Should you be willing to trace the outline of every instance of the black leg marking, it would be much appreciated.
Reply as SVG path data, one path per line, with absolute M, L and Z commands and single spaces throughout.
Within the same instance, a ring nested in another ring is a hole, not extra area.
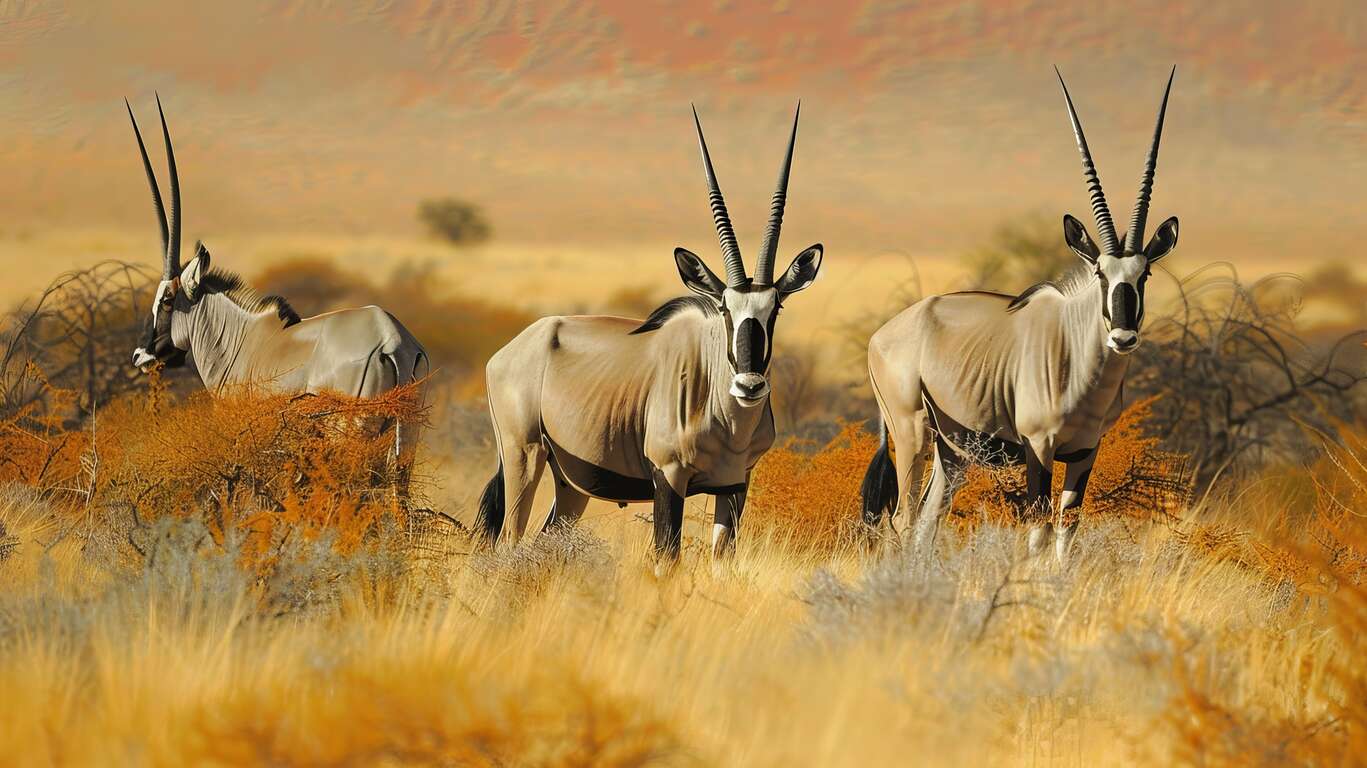
M 1084 448 L 1073 452 L 1056 454 L 1055 460 L 1062 463 L 1071 464 L 1083 461 L 1090 457 L 1093 453 L 1095 449 L 1091 448 Z
M 739 492 L 729 494 L 717 495 L 714 507 L 714 523 L 725 525 L 734 531 L 738 529 L 744 507 L 747 491 L 743 486 Z
M 678 557 L 681 546 L 681 533 L 684 504 L 684 498 L 676 493 L 667 481 L 662 471 L 654 467 L 652 473 L 654 484 L 654 541 L 657 557 L 673 560 Z
M 1082 506 L 1084 499 L 1086 490 L 1092 470 L 1089 466 L 1077 479 L 1074 487 L 1065 489 L 1073 491 L 1075 495 L 1070 500 L 1064 509 L 1073 509 Z
M 1028 513 L 1032 515 L 1043 513 L 1048 514 L 1052 504 L 1052 467 L 1041 463 L 1033 449 L 1028 448 L 1028 443 L 1025 451 Z

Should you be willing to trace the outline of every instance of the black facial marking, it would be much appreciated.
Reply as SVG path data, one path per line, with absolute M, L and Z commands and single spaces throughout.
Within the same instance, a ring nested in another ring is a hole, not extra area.
M 1111 316 L 1109 304 L 1109 283 L 1105 275 L 1098 269 L 1096 274 L 1100 282 L 1100 286 L 1102 299 L 1102 314 L 1107 323 L 1111 323 Z
M 767 372 L 772 356 L 774 334 L 774 330 L 781 305 L 775 307 L 774 312 L 770 315 L 765 332 L 766 334 L 765 352 L 762 363 L 761 373 Z
M 728 360 L 733 371 L 738 373 L 742 371 L 738 366 L 734 340 L 735 330 L 732 317 L 729 310 L 723 305 L 721 308 L 721 313 L 725 324 Z
M 1145 285 L 1150 273 L 1147 268 L 1137 281 L 1138 303 L 1138 310 L 1136 320 L 1136 329 L 1141 326 L 1144 314 L 1144 297 Z
M 186 364 L 187 352 L 179 349 L 172 343 L 171 336 L 172 315 L 174 310 L 174 294 L 168 290 L 163 296 L 158 298 L 159 307 L 154 319 L 150 317 L 145 324 L 141 348 L 158 360 L 167 368 L 175 368 Z
M 736 358 L 735 373 L 761 373 L 765 370 L 764 365 L 767 361 L 766 333 L 759 321 L 753 318 L 745 318 L 737 330 L 735 338 Z
M 1111 297 L 1111 305 L 1110 316 L 1112 320 L 1112 327 L 1124 330 L 1138 331 L 1138 296 L 1133 285 L 1123 283 L 1117 286 Z

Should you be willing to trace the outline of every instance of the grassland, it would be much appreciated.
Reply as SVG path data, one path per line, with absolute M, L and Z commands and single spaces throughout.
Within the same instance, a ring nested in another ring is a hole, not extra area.
M 400 509 L 372 480 L 385 445 L 317 420 L 344 403 L 174 396 L 155 383 L 103 404 L 81 423 L 61 420 L 62 408 L 16 413 L 0 421 L 0 763 L 102 765 L 946 765 L 1363 764 L 1367 761 L 1367 437 L 1350 423 L 1322 458 L 1264 469 L 1206 498 L 1183 493 L 1182 457 L 1164 453 L 1137 409 L 1115 430 L 1099 458 L 1073 562 L 1028 560 L 1008 492 L 1019 477 L 971 474 L 933 556 L 914 558 L 890 545 L 873 546 L 856 524 L 857 487 L 874 438 L 848 425 L 827 444 L 787 443 L 760 464 L 734 562 L 715 570 L 704 550 L 712 510 L 698 498 L 687 503 L 683 559 L 667 578 L 654 577 L 647 506 L 591 505 L 580 525 L 493 553 L 473 541 L 474 499 L 493 468 L 491 438 L 478 392 L 449 383 L 435 389 L 415 493 L 422 511 Z M 392 273 L 407 264 L 433 263 L 425 306 L 447 312 L 442 296 L 492 297 L 530 313 L 645 304 L 675 293 L 664 247 L 656 269 L 627 270 L 648 248 L 559 252 L 499 245 L 463 252 L 422 241 L 272 237 L 214 242 L 215 264 L 251 275 L 290 259 L 318 257 L 351 269 Z M 838 346 L 916 285 L 905 257 L 828 258 L 821 292 L 795 300 L 779 339 L 827 348 L 820 380 L 862 378 Z M 136 259 L 155 245 L 112 232 L 0 236 L 0 263 L 12 267 L 2 300 L 25 296 L 60 270 L 107 258 Z M 808 413 L 829 437 L 831 414 L 860 391 L 821 389 Z M 955 264 L 925 259 L 922 289 L 952 286 Z M 1155 487 L 1111 492 L 1138 477 Z
M 43 476 L 14 472 L 0 497 L 0 754 L 15 764 L 544 765 L 1239 764 L 1355 764 L 1363 759 L 1367 611 L 1360 518 L 1364 497 L 1361 440 L 1313 466 L 1270 473 L 1235 499 L 1186 508 L 1087 515 L 1074 562 L 1066 568 L 1024 558 L 1022 532 L 986 506 L 955 519 L 929 560 L 871 551 L 850 526 L 850 499 L 871 440 L 852 432 L 816 454 L 790 448 L 774 453 L 775 470 L 795 478 L 802 500 L 755 499 L 733 565 L 714 573 L 702 544 L 709 509 L 690 501 L 682 563 L 664 580 L 653 576 L 646 507 L 593 506 L 577 529 L 549 533 L 520 548 L 480 552 L 452 521 L 433 515 L 366 515 L 344 493 L 285 498 L 279 508 L 311 524 L 262 528 L 249 508 L 274 492 L 264 480 L 256 496 L 236 496 L 228 517 L 212 501 L 229 475 L 251 478 L 280 464 L 279 456 L 258 460 L 253 441 L 271 439 L 285 452 L 309 452 L 316 436 L 259 430 L 281 420 L 279 404 L 195 402 L 148 412 L 140 396 L 110 409 L 73 453 L 43 464 Z M 488 457 L 474 444 L 427 464 L 423 485 L 441 512 L 470 525 L 472 491 Z M 10 456 L 54 442 L 55 435 L 10 434 Z M 192 495 L 163 495 L 161 481 L 173 478 Z M 177 424 L 196 436 L 174 443 Z

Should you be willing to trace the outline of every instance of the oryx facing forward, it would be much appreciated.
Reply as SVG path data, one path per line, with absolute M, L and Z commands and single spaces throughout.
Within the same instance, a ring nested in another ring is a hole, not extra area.
M 1118 417 L 1129 354 L 1138 346 L 1146 281 L 1152 264 L 1171 252 L 1178 239 L 1178 219 L 1164 220 L 1146 246 L 1143 237 L 1172 74 L 1164 94 L 1127 235 L 1118 236 L 1080 123 L 1060 73 L 1059 79 L 1080 153 L 1101 243 L 1094 243 L 1083 224 L 1069 214 L 1062 219 L 1065 241 L 1093 273 L 1058 286 L 1044 282 L 1014 296 L 985 292 L 964 292 L 926 298 L 900 313 L 871 336 L 868 353 L 870 377 L 882 418 L 882 443 L 864 477 L 863 518 L 874 527 L 897 499 L 893 516 L 911 533 L 912 494 L 920 490 L 927 426 L 935 434 L 932 475 L 920 497 L 920 511 L 914 525 L 914 547 L 927 554 L 953 493 L 952 480 L 976 447 L 987 447 L 995 456 L 1026 465 L 1028 499 L 1038 519 L 1028 536 L 1032 555 L 1046 545 L 1052 526 L 1049 517 L 1053 461 L 1067 465 L 1056 540 L 1056 556 L 1065 559 L 1078 521 L 1064 521 L 1064 512 L 1081 505 L 1100 439 Z M 894 474 L 887 447 L 889 433 L 896 449 Z
M 729 554 L 743 508 L 751 469 L 775 441 L 767 371 L 771 360 L 774 328 L 784 298 L 809 286 L 818 274 L 823 252 L 820 243 L 803 250 L 775 281 L 774 267 L 797 129 L 796 113 L 753 278 L 748 277 L 695 110 L 694 116 L 713 216 L 725 264 L 726 282 L 721 281 L 696 254 L 679 247 L 673 253 L 682 283 L 697 296 L 671 299 L 643 321 L 601 316 L 549 317 L 538 320 L 492 357 L 486 370 L 490 411 L 499 450 L 499 469 L 485 491 L 480 507 L 485 533 L 491 540 L 520 538 L 528 527 L 536 485 L 547 460 L 554 476 L 555 498 L 548 520 L 574 521 L 581 515 L 590 497 L 622 503 L 654 501 L 654 543 L 661 570 L 679 554 L 684 496 L 701 493 L 716 495 L 712 543 L 713 558 Z
M 362 398 L 371 397 L 426 377 L 429 363 L 421 344 L 390 314 L 376 306 L 335 311 L 302 319 L 282 297 L 258 295 L 233 274 L 210 269 L 210 253 L 198 242 L 193 259 L 182 268 L 180 264 L 181 218 L 179 179 L 169 132 L 158 100 L 170 182 L 170 208 L 167 216 L 153 169 L 130 105 L 126 104 L 149 183 L 161 233 L 162 271 L 142 344 L 133 353 L 132 364 L 146 372 L 157 361 L 176 367 L 191 358 L 206 388 L 215 395 L 231 387 L 249 384 L 267 391 L 309 393 L 328 391 Z M 416 430 L 395 424 L 395 454 L 402 479 L 406 476 L 416 444 Z

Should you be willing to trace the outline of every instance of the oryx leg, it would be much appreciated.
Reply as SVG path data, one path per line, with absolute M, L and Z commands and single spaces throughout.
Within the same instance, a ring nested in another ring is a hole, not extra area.
M 505 510 L 504 537 L 516 542 L 524 537 L 531 514 L 536 490 L 546 462 L 546 451 L 539 439 L 531 443 L 521 443 L 504 446 L 502 453 L 506 503 Z M 506 523 L 511 520 L 514 526 L 510 531 Z
M 681 539 L 684 505 L 684 497 L 671 485 L 664 472 L 658 468 L 653 468 L 652 477 L 654 488 L 653 522 L 654 526 L 654 545 L 657 561 L 655 571 L 657 576 L 663 576 L 677 560 L 681 547 Z
M 931 477 L 923 495 L 914 531 L 914 548 L 917 553 L 932 554 L 939 524 L 944 515 L 949 511 L 955 488 L 962 474 L 965 463 L 964 459 L 943 440 L 936 438 L 935 443 Z
M 555 495 L 553 504 L 548 514 L 543 530 L 547 530 L 556 525 L 575 525 L 583 513 L 589 501 L 589 497 L 577 490 L 567 482 L 556 476 L 555 481 Z
M 904 539 L 909 539 L 918 510 L 924 503 L 923 475 L 926 462 L 928 458 L 926 440 L 927 425 L 925 411 L 917 410 L 906 417 L 889 423 L 889 429 L 895 451 L 894 462 L 898 486 L 897 505 L 889 519 L 889 525 L 895 533 L 900 525 Z
M 714 496 L 714 521 L 712 529 L 712 556 L 714 565 L 723 560 L 729 559 L 734 553 L 735 541 L 744 507 L 748 489 L 748 484 L 747 488 L 733 494 L 723 494 Z
M 403 419 L 397 419 L 394 424 L 394 490 L 396 501 L 400 508 L 406 509 L 409 504 L 409 491 L 418 442 L 418 425 L 414 422 Z
M 876 531 L 880 528 L 884 509 L 890 509 L 889 524 L 895 542 L 899 529 L 904 537 L 908 535 L 916 516 L 917 502 L 921 499 L 927 428 L 927 405 L 916 360 L 918 353 L 914 345 L 880 343 L 871 338 L 868 355 L 870 380 L 882 421 L 889 437 L 893 454 L 890 469 L 895 475 L 896 498 L 890 498 L 891 489 L 878 477 L 879 482 L 866 485 L 863 502 L 865 522 Z M 882 466 L 875 466 L 888 458 L 880 449 L 866 474 L 866 482 L 881 474 Z
M 1064 484 L 1060 499 L 1056 529 L 1055 552 L 1057 561 L 1062 565 L 1066 562 L 1073 539 L 1080 522 L 1077 510 L 1082 506 L 1091 472 L 1096 456 L 1096 449 L 1091 449 L 1085 456 L 1066 464 Z
M 487 510 L 481 505 L 486 535 L 496 542 L 505 539 L 517 542 L 525 531 L 537 485 L 546 460 L 541 424 L 540 388 L 544 373 L 544 362 L 534 354 L 536 349 L 550 347 L 549 339 L 537 339 L 552 328 L 544 322 L 537 322 L 489 359 L 485 368 L 489 410 L 500 458 L 499 474 L 491 482 L 491 486 L 502 476 L 502 497 L 486 488 Z
M 1047 544 L 1052 533 L 1052 524 L 1049 518 L 1052 508 L 1052 466 L 1054 459 L 1053 439 L 1026 440 L 1024 440 L 1026 472 L 1026 504 L 1025 515 L 1031 523 L 1027 541 L 1030 557 L 1039 554 Z

